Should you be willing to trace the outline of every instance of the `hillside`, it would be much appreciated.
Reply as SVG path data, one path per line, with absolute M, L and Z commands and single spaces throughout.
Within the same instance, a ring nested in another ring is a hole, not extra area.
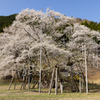
M 79 24 L 84 25 L 93 30 L 97 30 L 95 31 L 99 30 L 100 32 L 100 23 L 95 22 L 87 20 L 87 19 L 76 18 L 74 21 L 70 21 L 70 23 L 74 24 L 72 23 L 81 23 Z M 15 16 L 18 14 L 12 14 L 14 15 L 4 16 L 0 16 L 0 32 L 3 32 L 3 28 L 10 26 L 15 19 Z
M 3 32 L 3 28 L 10 26 L 15 19 L 15 16 L 18 14 L 12 14 L 14 15 L 4 16 L 0 16 L 0 32 Z
M 100 23 L 95 22 L 87 20 L 88 19 L 83 19 L 83 20 L 79 18 L 76 18 L 76 21 L 74 22 L 79 23 L 82 25 L 85 25 L 86 26 L 92 30 L 97 30 L 95 31 L 99 30 L 100 32 Z

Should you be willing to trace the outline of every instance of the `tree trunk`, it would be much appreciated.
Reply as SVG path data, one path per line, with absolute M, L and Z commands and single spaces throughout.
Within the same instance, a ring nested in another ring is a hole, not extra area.
M 52 86 L 54 75 L 55 69 L 53 69 L 53 71 L 51 81 L 50 85 L 49 94 L 50 94 Z

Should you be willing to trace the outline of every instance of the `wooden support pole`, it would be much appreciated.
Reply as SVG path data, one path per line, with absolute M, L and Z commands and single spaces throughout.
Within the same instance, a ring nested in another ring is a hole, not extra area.
M 61 89 L 61 93 L 63 93 L 63 82 L 60 83 L 61 87 L 60 85 Z
M 41 93 L 41 73 L 42 75 L 41 71 L 42 67 L 41 69 L 42 65 L 41 67 L 42 61 L 42 46 L 40 46 L 40 69 L 39 82 L 39 93 Z M 40 42 L 42 45 L 42 35 L 40 33 Z M 42 31 L 42 27 L 41 25 L 41 29 Z M 41 11 L 42 13 L 42 8 Z
M 30 88 L 30 68 L 29 66 L 28 75 L 28 91 Z
M 74 82 L 76 87 L 76 90 L 78 93 L 79 89 L 75 80 L 73 79 Z
M 22 85 L 24 90 L 25 88 L 26 76 L 27 72 L 26 71 L 26 67 L 24 67 L 23 70 L 23 84 Z
M 25 91 L 26 87 L 26 86 L 28 78 L 26 75 L 24 86 L 23 90 L 24 89 Z
M 23 75 L 22 73 L 23 77 L 23 81 L 24 81 L 25 75 L 25 66 L 23 64 L 23 73 L 22 71 Z
M 29 79 L 27 79 L 28 71 L 27 73 L 28 70 L 26 66 L 25 71 L 25 80 L 24 84 L 23 89 L 26 89 L 27 80 Z
M 82 92 L 83 90 L 83 74 L 82 76 Z
M 32 77 L 30 84 L 30 89 L 31 87 L 33 82 L 33 78 Z
M 30 88 L 30 76 L 28 76 L 28 91 Z
M 85 70 L 86 82 L 86 92 L 88 95 L 88 83 L 87 70 L 87 55 L 86 48 L 86 44 L 85 46 Z
M 50 85 L 49 94 L 50 94 L 52 86 L 54 75 L 55 69 L 53 69 L 53 71 L 51 81 Z
M 35 87 L 38 82 L 36 81 L 31 82 L 33 83 L 33 84 L 32 88 L 36 88 Z
M 36 81 L 34 80 L 32 80 L 32 86 L 33 84 L 32 88 L 34 88 L 36 84 Z
M 23 84 L 22 82 L 20 89 L 21 90 L 23 86 Z
M 17 81 L 17 73 L 15 77 L 15 82 L 14 89 L 15 89 Z
M 25 77 L 24 75 L 24 79 L 20 89 L 21 90 L 23 86 L 23 90 L 24 89 Z
M 16 65 L 16 68 L 15 77 L 15 81 L 14 88 L 15 90 L 16 85 L 18 72 L 16 71 L 18 70 L 17 67 Z
M 14 78 L 15 75 L 13 76 L 12 77 L 8 90 L 10 90 L 12 82 L 13 82 Z
M 12 77 L 14 75 L 13 68 L 12 69 Z
M 57 79 L 57 73 L 58 75 L 57 71 L 58 71 L 56 67 L 56 71 L 55 80 L 55 95 L 57 95 L 57 86 L 58 88 L 57 84 L 58 86 Z
M 73 92 L 73 69 L 71 65 L 71 92 Z
M 79 74 L 79 90 L 81 94 L 81 74 Z

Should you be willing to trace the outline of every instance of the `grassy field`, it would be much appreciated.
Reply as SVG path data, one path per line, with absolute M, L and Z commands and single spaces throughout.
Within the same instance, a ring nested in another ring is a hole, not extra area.
M 49 96 L 48 91 L 48 89 L 42 89 L 42 92 L 40 93 L 38 93 L 38 89 L 24 90 L 19 90 L 20 88 L 20 84 L 16 86 L 16 89 L 15 90 L 13 89 L 14 85 L 12 85 L 10 90 L 8 90 L 9 84 L 7 83 L 5 84 L 1 84 L 0 87 L 0 100 L 100 100 L 100 93 L 98 92 L 91 92 L 87 95 L 86 93 L 80 93 L 82 94 L 78 93 L 67 93 L 69 92 L 65 93 L 61 94 L 62 93 L 58 93 L 58 95 L 55 95 L 54 91 L 52 88 L 52 92 Z

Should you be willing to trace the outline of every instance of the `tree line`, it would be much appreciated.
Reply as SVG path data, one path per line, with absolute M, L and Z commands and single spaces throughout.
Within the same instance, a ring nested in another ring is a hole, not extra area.
M 12 14 L 14 15 L 4 16 L 0 16 L 0 33 L 3 32 L 3 28 L 8 27 L 10 26 L 15 19 L 15 16 L 18 14 Z M 95 22 L 86 20 L 84 23 L 81 18 L 82 23 L 81 21 L 81 25 L 85 25 L 86 26 L 92 30 L 97 30 L 95 31 L 99 30 L 100 32 L 100 23 Z M 78 19 L 79 19 L 79 18 L 78 17 Z
M 4 16 L 0 16 L 0 32 L 3 32 L 3 28 L 8 27 L 10 26 L 15 19 L 15 16 L 18 14 L 12 14 L 14 15 Z
M 90 22 L 86 21 L 84 22 L 82 22 L 81 25 L 85 25 L 86 26 L 92 30 L 97 30 L 95 31 L 99 30 L 100 32 L 100 23 L 95 22 L 91 21 Z

